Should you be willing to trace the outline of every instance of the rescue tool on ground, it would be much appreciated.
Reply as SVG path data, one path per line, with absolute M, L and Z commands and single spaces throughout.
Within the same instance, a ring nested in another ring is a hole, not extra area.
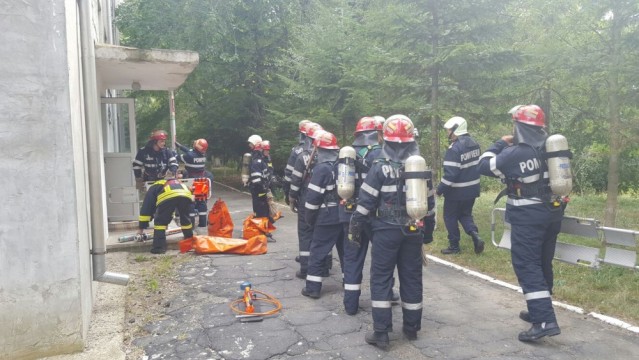
M 142 234 L 132 234 L 120 236 L 117 241 L 121 243 L 128 242 L 142 242 L 153 239 L 153 232 L 148 233 L 146 232 Z M 181 228 L 166 229 L 166 236 L 176 234 L 181 232 Z
M 236 313 L 236 318 L 239 318 L 241 322 L 251 322 L 262 321 L 263 317 L 276 314 L 281 310 L 282 304 L 275 298 L 261 291 L 253 289 L 252 284 L 250 281 L 245 281 L 240 284 L 240 290 L 244 292 L 241 297 L 231 302 L 229 305 L 232 311 Z M 272 309 L 263 312 L 258 311 L 261 307 L 260 302 L 266 303 L 271 305 Z

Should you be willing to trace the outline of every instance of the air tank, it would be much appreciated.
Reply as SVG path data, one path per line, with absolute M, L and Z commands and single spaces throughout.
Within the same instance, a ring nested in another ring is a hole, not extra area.
M 355 188 L 355 164 L 356 152 L 354 148 L 350 146 L 345 146 L 340 149 L 339 154 L 339 161 L 337 171 L 337 178 L 336 183 L 338 195 L 344 200 L 349 200 L 354 196 Z
M 406 184 L 406 209 L 409 216 L 414 220 L 419 220 L 428 214 L 428 192 L 426 175 L 427 171 L 426 162 L 424 158 L 418 155 L 413 155 L 408 157 L 405 163 L 404 177 Z
M 570 159 L 570 154 L 567 139 L 562 135 L 556 134 L 548 137 L 545 145 L 547 156 L 548 154 L 547 164 L 551 189 L 555 195 L 568 196 L 572 189 L 572 177 Z

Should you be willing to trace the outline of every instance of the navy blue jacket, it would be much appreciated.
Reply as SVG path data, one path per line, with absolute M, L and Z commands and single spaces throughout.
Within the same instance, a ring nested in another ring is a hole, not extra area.
M 503 182 L 512 183 L 523 188 L 521 193 L 509 192 L 506 204 L 506 220 L 512 224 L 544 224 L 561 220 L 563 215 L 563 207 L 553 207 L 548 200 L 544 198 L 543 193 L 550 193 L 548 174 L 546 163 L 542 159 L 542 154 L 529 145 L 524 144 L 509 146 L 504 140 L 498 140 L 479 158 L 479 171 L 482 175 L 501 178 Z M 534 190 L 526 190 L 526 189 L 538 189 L 539 193 L 535 195 Z
M 305 191 L 313 171 L 314 161 L 311 163 L 310 159 L 311 155 L 311 151 L 307 150 L 303 150 L 297 157 L 295 163 L 294 168 L 291 174 L 290 191 L 288 195 L 294 199 L 298 199 Z
M 443 165 L 444 173 L 440 183 L 437 188 L 437 192 L 449 200 L 470 200 L 478 197 L 480 193 L 480 175 L 477 169 L 481 152 L 479 144 L 469 135 L 465 134 L 458 137 L 457 140 L 450 145 L 445 155 Z
M 406 190 L 405 185 L 398 190 L 398 185 L 404 185 L 404 180 L 400 178 L 400 170 L 395 166 L 391 165 L 390 161 L 383 159 L 377 159 L 373 163 L 359 192 L 358 199 L 358 204 L 356 210 L 353 214 L 353 221 L 366 224 L 368 215 L 371 215 L 372 230 L 392 228 L 396 228 L 404 225 L 408 217 L 405 206 L 406 202 Z M 428 209 L 430 214 L 434 213 L 435 205 L 435 200 L 431 176 L 431 178 L 427 179 L 428 189 Z M 392 210 L 395 206 L 396 215 L 396 219 L 392 219 L 388 216 L 384 215 L 384 211 Z
M 165 148 L 155 151 L 153 147 L 154 141 L 149 141 L 145 146 L 139 150 L 133 162 L 133 169 L 135 178 L 141 178 L 145 181 L 151 181 L 163 179 L 168 169 L 169 170 L 176 174 L 178 167 L 178 162 L 175 154 L 171 149 Z
M 305 220 L 310 226 L 319 225 L 330 225 L 339 223 L 338 208 L 339 199 L 336 188 L 337 166 L 337 162 L 324 162 L 318 164 L 314 167 L 312 175 L 305 194 Z
M 268 187 L 269 173 L 268 166 L 262 155 L 261 151 L 253 151 L 252 154 L 251 163 L 249 169 L 250 174 L 249 181 L 249 186 L 251 190 L 260 193 L 266 193 Z
M 170 180 L 160 180 L 155 182 L 148 190 L 146 194 L 140 211 L 139 220 L 139 227 L 142 229 L 146 229 L 150 221 L 152 220 L 157 208 L 157 206 L 166 201 L 178 197 L 182 197 L 187 198 L 193 201 L 193 197 L 192 194 L 186 185 L 180 182 L 179 180 L 172 179 Z
M 206 159 L 206 155 L 201 153 L 194 149 L 190 149 L 183 145 L 177 145 L 179 150 L 183 151 L 185 154 L 178 155 L 178 159 L 185 164 L 185 168 L 188 173 L 188 177 L 192 178 L 201 177 L 205 176 Z

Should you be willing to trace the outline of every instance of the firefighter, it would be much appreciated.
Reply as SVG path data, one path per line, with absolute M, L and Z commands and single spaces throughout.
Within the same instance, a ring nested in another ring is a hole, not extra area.
M 132 165 L 138 189 L 142 189 L 145 181 L 154 181 L 162 179 L 166 176 L 168 171 L 176 175 L 178 165 L 177 158 L 173 151 L 166 147 L 167 133 L 163 130 L 156 130 L 152 132 L 149 140 L 145 146 L 138 151 Z M 168 177 L 174 177 L 170 173 Z
M 299 154 L 304 150 L 307 137 L 306 132 L 308 126 L 314 122 L 307 120 L 301 120 L 298 125 L 299 137 L 298 144 L 294 146 L 291 150 L 284 172 L 284 185 L 283 183 L 284 199 L 286 204 L 289 205 L 289 198 L 288 198 L 290 190 L 291 175 L 295 165 L 296 160 Z
M 180 217 L 181 229 L 185 239 L 193 236 L 192 225 L 188 216 L 193 200 L 192 194 L 186 185 L 182 184 L 179 179 L 158 180 L 147 190 L 140 213 L 138 234 L 143 234 L 144 230 L 148 227 L 150 221 L 154 219 L 154 227 L 153 244 L 150 252 L 154 254 L 163 254 L 167 251 L 166 234 L 167 225 L 171 222 L 174 211 L 178 210 Z
M 348 315 L 355 315 L 358 311 L 361 292 L 361 285 L 363 277 L 362 273 L 371 235 L 370 227 L 366 226 L 362 231 L 359 246 L 348 241 L 344 242 L 344 296 L 343 300 L 345 311 Z M 355 195 L 357 194 L 374 160 L 379 156 L 381 149 L 383 121 L 370 117 L 362 117 L 356 125 L 353 146 L 356 152 L 355 167 Z M 357 203 L 356 198 L 348 202 L 340 201 L 340 219 L 344 228 L 344 236 L 347 237 L 350 219 Z M 393 301 L 399 300 L 399 294 L 393 288 Z
M 382 150 L 379 158 L 374 161 L 359 191 L 357 207 L 351 219 L 349 230 L 349 240 L 359 244 L 363 229 L 369 220 L 373 232 L 372 241 L 370 282 L 374 331 L 366 334 L 365 342 L 384 349 L 389 346 L 388 332 L 392 331 L 392 312 L 391 305 L 394 268 L 397 267 L 402 302 L 403 324 L 403 331 L 408 340 L 415 340 L 421 327 L 423 287 L 422 280 L 422 244 L 432 240 L 433 216 L 435 203 L 432 188 L 432 174 L 424 173 L 423 176 L 428 185 L 429 193 L 421 195 L 427 200 L 428 217 L 424 218 L 424 228 L 417 232 L 409 232 L 407 225 L 411 219 L 408 214 L 405 184 L 407 180 L 403 178 L 404 164 L 410 155 L 419 155 L 419 148 L 414 139 L 413 122 L 405 115 L 393 115 L 387 119 L 384 125 Z
M 310 246 L 312 239 L 313 229 L 305 222 L 305 196 L 315 162 L 316 155 L 312 148 L 312 144 L 319 132 L 324 131 L 321 125 L 314 123 L 307 126 L 306 133 L 307 139 L 305 143 L 305 148 L 297 157 L 293 171 L 291 173 L 291 178 L 289 196 L 289 205 L 292 211 L 297 212 L 298 216 L 298 236 L 299 256 L 300 270 L 296 271 L 296 277 L 302 279 L 306 279 L 307 275 L 309 252 Z M 328 271 L 327 267 L 323 275 L 328 276 Z M 332 261 L 332 256 L 326 258 Z
M 507 195 L 505 220 L 511 224 L 511 255 L 513 267 L 526 300 L 528 311 L 521 311 L 520 318 L 533 324 L 530 329 L 519 334 L 518 339 L 525 342 L 535 341 L 543 337 L 558 335 L 560 331 L 552 304 L 553 271 L 552 264 L 556 242 L 564 212 L 565 203 L 554 200 L 549 184 L 547 166 L 544 160 L 544 146 L 547 136 L 545 129 L 545 114 L 538 105 L 525 105 L 513 108 L 511 112 L 514 123 L 514 134 L 504 136 L 498 140 L 480 157 L 479 170 L 482 175 L 501 178 L 507 187 Z
M 249 188 L 251 192 L 253 211 L 256 218 L 267 217 L 265 218 L 270 218 L 269 208 L 267 199 L 268 183 L 268 167 L 264 158 L 260 144 L 262 140 L 253 143 L 249 137 L 249 146 L 253 145 L 251 155 L 251 161 L 249 169 L 250 176 L 249 179 Z
M 206 152 L 208 148 L 208 142 L 204 139 L 198 139 L 193 142 L 193 147 L 190 149 L 183 145 L 177 142 L 175 142 L 176 147 L 184 153 L 178 155 L 178 160 L 185 164 L 186 178 L 206 178 L 210 179 L 212 185 L 213 180 L 213 174 L 206 170 Z M 193 208 L 190 214 L 192 223 L 195 224 L 195 218 L 198 217 L 198 225 L 197 234 L 207 234 L 207 215 L 208 213 L 207 200 L 195 199 Z
M 451 118 L 444 124 L 450 144 L 446 152 L 443 163 L 444 173 L 441 181 L 437 188 L 437 195 L 443 195 L 445 199 L 443 207 L 445 225 L 447 229 L 449 244 L 447 248 L 440 251 L 444 254 L 460 254 L 460 239 L 459 222 L 467 234 L 471 236 L 474 246 L 474 252 L 479 255 L 484 249 L 484 241 L 479 237 L 478 228 L 474 222 L 472 212 L 475 200 L 480 195 L 480 176 L 477 170 L 478 160 L 481 154 L 480 146 L 469 134 L 467 128 L 467 122 L 463 117 L 456 116 Z
M 341 265 L 343 262 L 343 226 L 339 223 L 338 206 L 339 200 L 336 187 L 337 162 L 339 149 L 335 135 L 325 130 L 313 140 L 317 159 L 305 196 L 305 221 L 313 230 L 307 269 L 306 285 L 302 290 L 302 295 L 313 298 L 319 298 L 322 285 L 322 277 L 325 272 L 326 258 L 332 253 L 332 248 L 336 246 Z

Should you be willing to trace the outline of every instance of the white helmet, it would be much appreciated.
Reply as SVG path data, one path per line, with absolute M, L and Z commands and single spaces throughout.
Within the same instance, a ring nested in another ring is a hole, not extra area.
M 457 136 L 468 134 L 467 127 L 467 123 L 465 119 L 461 117 L 457 116 L 450 118 L 444 125 L 444 129 L 449 129 L 453 131 L 452 133 Z
M 262 140 L 261 136 L 257 135 L 254 134 L 249 137 L 247 141 L 254 146 L 255 146 L 262 141 Z

